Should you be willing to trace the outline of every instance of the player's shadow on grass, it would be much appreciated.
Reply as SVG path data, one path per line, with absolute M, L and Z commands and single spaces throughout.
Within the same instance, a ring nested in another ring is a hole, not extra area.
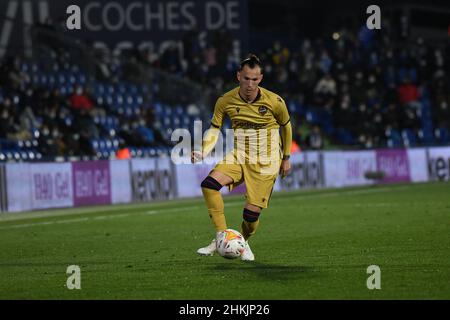
M 285 280 L 287 281 L 300 278 L 306 276 L 311 277 L 314 271 L 311 267 L 304 266 L 269 264 L 258 262 L 247 262 L 235 261 L 239 263 L 220 263 L 213 267 L 216 272 L 228 272 L 226 273 L 235 272 L 241 274 L 244 272 L 255 275 L 262 278 L 274 280 Z

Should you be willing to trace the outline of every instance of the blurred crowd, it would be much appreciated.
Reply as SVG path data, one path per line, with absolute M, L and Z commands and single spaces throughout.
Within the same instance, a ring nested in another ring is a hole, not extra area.
M 262 86 L 283 96 L 286 101 L 294 101 L 298 107 L 291 109 L 295 143 L 301 148 L 322 149 L 329 143 L 338 145 L 345 144 L 335 132 L 343 129 L 353 137 L 352 144 L 363 148 L 386 147 L 386 131 L 400 131 L 406 129 L 418 136 L 423 135 L 425 106 L 429 107 L 429 120 L 433 127 L 450 130 L 450 111 L 449 46 L 428 43 L 423 39 L 399 39 L 395 34 L 396 27 L 385 23 L 381 32 L 363 27 L 359 30 L 342 28 L 329 37 L 310 39 L 300 39 L 297 46 L 289 46 L 277 41 L 261 52 L 255 52 L 264 63 L 264 78 Z M 75 82 L 64 95 L 58 89 L 34 85 L 29 72 L 23 69 L 23 59 L 16 57 L 2 60 L 0 68 L 0 141 L 37 140 L 39 149 L 45 156 L 96 155 L 92 140 L 113 136 L 120 140 L 120 146 L 147 147 L 170 146 L 160 120 L 155 114 L 152 97 L 144 97 L 142 104 L 135 107 L 133 116 L 125 117 L 108 103 L 101 103 L 87 84 Z M 219 93 L 236 86 L 235 71 L 244 54 L 225 30 L 206 32 L 195 28 L 185 34 L 181 43 L 169 46 L 161 53 L 146 49 L 129 53 L 126 59 L 117 59 L 110 52 L 95 51 L 97 79 L 117 84 L 124 79 L 133 81 L 142 70 L 141 66 L 147 66 L 214 90 Z M 102 127 L 94 119 L 113 117 L 119 122 L 114 133 Z M 60 47 L 54 57 L 56 65 L 63 70 L 69 63 Z M 202 111 L 193 103 L 184 105 L 188 114 L 197 115 Z M 304 109 L 319 115 L 319 119 L 310 119 Z M 76 65 L 69 65 L 68 69 L 77 69 Z M 173 91 L 165 94 L 173 97 Z
M 34 149 L 46 158 L 74 156 L 86 156 L 94 158 L 98 156 L 94 141 L 101 139 L 117 139 L 116 150 L 125 145 L 140 148 L 150 147 L 169 146 L 170 144 L 157 127 L 153 110 L 144 104 L 135 107 L 133 115 L 124 117 L 117 109 L 106 103 L 99 103 L 99 99 L 93 93 L 89 86 L 74 82 L 70 87 L 70 91 L 63 94 L 58 87 L 50 87 L 46 85 L 36 85 L 31 72 L 24 71 L 24 60 L 18 57 L 3 61 L 0 67 L 0 140 L 2 144 L 0 151 L 12 148 L 15 152 L 17 143 L 21 144 L 25 141 L 32 141 Z M 117 121 L 117 125 L 112 129 L 99 123 L 99 119 L 113 119 Z M 53 68 L 71 68 L 68 65 L 64 67 L 64 58 L 60 57 L 54 63 Z
M 289 47 L 276 40 L 265 51 L 257 52 L 264 64 L 264 79 L 261 85 L 283 96 L 286 100 L 295 99 L 301 104 L 323 116 L 331 118 L 333 129 L 326 130 L 332 143 L 343 144 L 333 133 L 338 129 L 345 129 L 353 138 L 353 144 L 367 148 L 386 146 L 386 131 L 401 132 L 406 129 L 419 139 L 423 133 L 424 121 L 430 121 L 433 127 L 450 130 L 450 78 L 449 65 L 450 49 L 448 43 L 428 43 L 422 38 L 408 40 L 403 30 L 407 27 L 390 25 L 388 20 L 384 20 L 383 31 L 369 30 L 364 26 L 359 29 L 342 28 L 329 37 L 310 39 L 300 39 L 298 47 Z M 183 50 L 173 45 L 158 58 L 153 55 L 153 65 L 223 91 L 227 90 L 236 85 L 235 73 L 239 59 L 233 50 L 231 38 L 225 33 L 209 35 L 195 30 L 187 34 Z M 298 143 L 310 148 L 308 137 L 298 132 L 294 135 Z M 294 112 L 293 116 L 298 126 L 307 121 L 304 114 Z M 430 104 L 431 120 L 424 119 L 423 103 Z M 312 123 L 308 131 L 323 131 L 319 123 Z

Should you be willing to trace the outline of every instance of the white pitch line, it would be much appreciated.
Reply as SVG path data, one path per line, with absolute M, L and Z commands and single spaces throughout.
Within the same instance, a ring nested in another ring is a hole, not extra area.
M 80 218 L 40 222 L 7 226 L 0 227 L 0 230 L 31 227 L 42 225 L 62 224 L 67 223 L 73 223 L 86 221 L 93 220 L 101 220 L 117 218 L 122 218 L 130 216 L 131 214 L 115 214 L 107 215 L 101 216 Z M 307 198 L 328 197 L 337 196 L 345 194 L 362 194 L 384 192 L 388 192 L 394 190 L 400 190 L 407 189 L 407 187 L 398 187 L 396 188 L 383 188 L 364 190 L 356 190 L 336 192 L 315 194 L 307 195 L 298 195 L 293 197 L 289 197 L 289 199 L 296 198 Z M 166 209 L 150 210 L 143 213 L 147 215 L 152 215 L 161 213 L 190 211 L 203 208 L 199 206 L 191 206 L 189 207 Z M 230 207 L 243 205 L 243 202 L 232 202 L 225 204 L 226 207 Z M 278 199 L 272 199 L 278 201 L 286 201 L 285 197 Z M 95 212 L 95 208 L 91 210 Z M 358 203 L 355 205 L 362 205 Z
M 0 227 L 0 230 L 7 229 L 23 228 L 36 226 L 47 225 L 60 224 L 71 223 L 82 222 L 92 220 L 101 220 L 108 219 L 121 218 L 129 216 L 131 214 L 119 214 L 117 215 L 98 216 L 96 217 L 89 217 L 73 219 L 69 219 L 50 221 L 32 223 L 24 224 L 20 224 L 8 226 L 4 226 Z
M 314 194 L 302 195 L 301 194 L 293 196 L 286 197 L 276 198 L 270 201 L 285 201 L 288 199 L 296 199 L 317 198 L 330 197 L 346 195 L 357 195 L 362 194 L 381 193 L 408 189 L 408 187 L 397 187 L 395 188 L 382 188 L 363 190 L 354 190 L 335 192 L 330 192 Z

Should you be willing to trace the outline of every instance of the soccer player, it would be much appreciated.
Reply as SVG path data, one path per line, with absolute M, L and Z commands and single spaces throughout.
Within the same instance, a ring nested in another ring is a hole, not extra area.
M 220 190 L 224 186 L 228 186 L 230 190 L 244 181 L 246 186 L 246 202 L 243 209 L 243 220 L 241 226 L 241 232 L 246 241 L 246 246 L 241 256 L 243 261 L 251 261 L 255 259 L 248 243 L 248 238 L 256 232 L 259 222 L 260 215 L 263 208 L 267 208 L 276 179 L 280 173 L 283 177 L 289 173 L 291 165 L 289 161 L 292 137 L 292 131 L 289 114 L 284 100 L 276 94 L 259 86 L 263 76 L 262 64 L 256 55 L 251 54 L 241 62 L 236 75 L 240 85 L 219 97 L 216 103 L 210 129 L 203 140 L 201 151 L 193 151 L 191 155 L 191 163 L 203 160 L 212 151 L 218 139 L 225 114 L 231 119 L 234 136 L 234 149 L 224 157 L 201 183 L 202 192 L 205 200 L 209 215 L 215 227 L 216 235 L 227 228 L 224 212 L 224 204 Z M 201 255 L 213 255 L 216 250 L 215 238 L 208 246 L 198 249 L 197 253 Z

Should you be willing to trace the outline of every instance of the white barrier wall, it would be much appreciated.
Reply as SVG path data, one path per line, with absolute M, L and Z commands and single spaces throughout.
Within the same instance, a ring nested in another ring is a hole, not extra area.
M 436 147 L 434 148 L 429 148 L 426 153 L 428 177 L 429 181 L 450 181 L 450 148 L 442 147 Z
M 46 163 L 42 164 L 30 164 L 29 169 L 31 189 L 31 209 L 41 209 L 63 207 L 70 207 L 74 205 L 74 201 L 72 186 L 72 168 L 71 163 Z
M 31 183 L 30 164 L 26 163 L 8 163 L 6 166 L 7 203 L 8 211 L 13 212 L 27 211 L 32 209 L 31 198 Z
M 426 149 L 408 149 L 407 151 L 409 162 L 411 182 L 424 182 L 428 181 L 427 159 L 426 154 Z
M 128 203 L 132 201 L 131 175 L 130 168 L 130 161 L 122 160 L 111 160 L 110 163 L 111 187 L 111 199 L 113 204 L 122 203 Z
M 330 152 L 324 152 L 325 184 L 326 187 L 337 187 L 352 186 L 369 185 L 375 183 L 371 180 L 368 180 L 365 176 L 365 172 L 373 172 L 377 170 L 375 151 L 350 151 L 346 152 L 340 151 L 334 151 Z
M 189 163 L 190 160 L 183 161 L 183 163 L 175 166 L 176 176 L 177 193 L 179 198 L 193 197 L 197 197 L 202 196 L 202 192 L 200 186 L 202 181 L 207 177 L 209 173 L 214 167 L 216 162 L 221 159 L 209 159 L 208 163 L 197 163 L 193 165 Z M 242 185 L 234 189 L 231 193 L 245 193 L 245 186 Z M 222 188 L 221 191 L 222 194 L 229 194 L 228 188 Z
M 62 207 L 67 207 L 102 204 L 140 202 L 202 196 L 200 184 L 214 166 L 214 163 L 183 164 L 175 165 L 168 156 L 160 158 L 57 163 L 7 163 L 2 166 L 0 178 L 2 209 L 13 212 Z M 432 147 L 434 148 L 394 149 L 363 151 L 339 151 L 305 152 L 291 156 L 292 173 L 284 179 L 277 179 L 274 191 L 329 187 L 361 186 L 377 183 L 418 182 L 433 181 L 450 181 L 450 147 Z M 383 171 L 385 175 L 382 181 L 368 180 L 365 173 Z M 231 193 L 246 193 L 244 184 L 235 189 Z M 220 191 L 224 194 L 230 193 L 226 187 Z
M 142 202 L 156 200 L 172 199 L 177 197 L 178 192 L 176 184 L 176 171 L 169 157 L 163 157 L 159 158 L 139 159 L 132 159 L 131 161 L 130 171 L 131 179 L 132 201 Z
M 291 173 L 283 179 L 278 178 L 274 187 L 274 191 L 291 190 L 309 188 L 319 188 L 325 186 L 325 174 L 324 168 L 323 153 L 311 151 L 309 152 L 298 153 L 291 156 Z

